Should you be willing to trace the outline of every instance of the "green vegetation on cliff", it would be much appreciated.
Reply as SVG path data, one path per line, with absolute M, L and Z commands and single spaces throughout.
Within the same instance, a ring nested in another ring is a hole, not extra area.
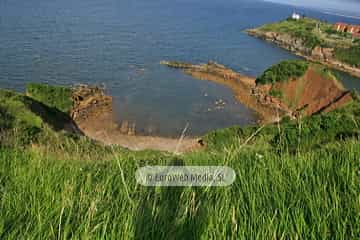
M 32 98 L 47 105 L 47 106 L 56 108 L 61 111 L 68 114 L 73 105 L 72 98 L 72 91 L 70 88 L 58 86 L 51 86 L 46 84 L 28 83 L 26 90 L 26 94 Z
M 54 107 L 49 107 L 57 101 L 56 99 L 51 99 L 51 95 L 47 95 L 46 90 L 44 93 L 38 92 L 39 95 L 46 96 L 51 101 L 41 102 L 21 93 L 17 93 L 12 91 L 0 89 L 0 147 L 25 149 L 35 145 L 46 148 L 48 151 L 61 152 L 73 151 L 79 154 L 83 154 L 84 158 L 92 157 L 98 160 L 97 151 L 103 148 L 86 137 L 68 132 L 67 130 L 76 128 L 71 119 L 68 115 Z M 71 90 L 61 87 L 51 87 L 53 96 L 57 97 L 63 93 Z M 50 86 L 44 85 L 43 88 L 38 84 L 39 89 L 50 89 Z M 55 92 L 57 88 L 60 92 Z
M 297 38 L 299 38 L 303 40 L 305 46 L 312 49 L 317 46 L 318 46 L 324 43 L 317 32 L 318 29 L 322 29 L 326 31 L 331 28 L 331 25 L 327 23 L 318 21 L 314 19 L 308 18 L 303 18 L 298 21 L 289 19 L 275 23 L 267 24 L 259 28 L 260 31 L 265 31 L 265 32 L 269 31 L 274 32 L 285 33 Z
M 344 48 L 337 48 L 334 53 L 337 59 L 343 62 L 345 62 L 353 66 L 360 68 L 360 45 L 356 46 L 351 46 L 353 47 L 342 49 Z
M 49 105 L 14 92 L 0 91 L 0 129 L 14 130 L 19 123 L 29 126 L 35 126 L 48 136 L 47 140 L 24 146 L 5 144 L 7 139 L 0 146 L 0 239 L 7 239 L 269 239 L 273 238 L 334 239 L 357 238 L 360 234 L 359 202 L 360 186 L 359 166 L 360 144 L 358 137 L 360 118 L 360 105 L 358 100 L 344 108 L 333 112 L 292 122 L 285 120 L 278 125 L 256 126 L 244 128 L 236 127 L 211 132 L 203 138 L 208 147 L 200 151 L 178 156 L 153 151 L 133 152 L 114 147 L 105 147 L 91 141 L 56 130 L 46 121 L 50 108 L 44 108 L 41 114 L 30 107 L 33 103 Z M 178 187 L 149 188 L 137 185 L 134 176 L 139 166 L 152 165 L 170 165 L 175 163 L 189 165 L 227 165 L 235 170 L 237 177 L 232 186 L 220 188 Z
M 307 70 L 309 65 L 308 62 L 300 60 L 286 60 L 288 61 L 283 61 L 278 64 L 274 65 L 265 71 L 261 76 L 256 79 L 256 84 L 273 84 L 277 82 L 285 82 L 292 78 L 297 78 L 303 76 Z
M 329 23 L 315 19 L 309 18 L 304 18 L 297 20 L 289 19 L 274 23 L 266 24 L 256 29 L 261 32 L 272 32 L 288 34 L 291 36 L 302 40 L 305 47 L 312 49 L 317 46 L 326 47 L 340 48 L 344 48 L 352 46 L 356 43 L 350 34 L 346 34 L 338 32 L 333 30 L 333 25 Z
M 322 21 L 310 18 L 304 18 L 297 20 L 289 19 L 278 22 L 267 24 L 255 29 L 248 30 L 249 34 L 264 38 L 266 38 L 266 33 L 274 33 L 280 35 L 275 37 L 277 42 L 282 46 L 310 57 L 313 53 L 312 50 L 318 47 L 330 49 L 323 58 L 328 60 L 332 58 L 355 67 L 359 68 L 360 64 L 360 40 L 352 36 L 352 34 L 339 32 L 335 31 L 332 24 Z M 268 40 L 274 40 L 272 35 Z M 320 57 L 316 55 L 320 52 L 317 51 L 315 58 Z

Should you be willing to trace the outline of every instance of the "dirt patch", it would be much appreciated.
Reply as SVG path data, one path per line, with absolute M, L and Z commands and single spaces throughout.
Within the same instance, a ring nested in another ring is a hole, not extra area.
M 331 76 L 324 76 L 316 66 L 311 66 L 302 78 L 294 79 L 284 83 L 276 83 L 273 87 L 282 92 L 284 101 L 288 104 L 291 109 L 298 115 L 301 110 L 302 115 L 309 116 L 315 113 L 321 112 L 325 109 L 334 109 L 342 106 L 352 99 L 350 95 L 346 95 L 347 97 L 343 97 L 347 92 L 337 80 Z
M 104 93 L 104 89 L 95 86 L 81 85 L 74 88 L 73 95 L 74 106 L 71 112 L 71 116 L 78 127 L 86 136 L 109 145 L 115 144 L 132 150 L 145 150 L 150 149 L 155 150 L 166 151 L 174 153 L 181 153 L 195 150 L 202 147 L 198 140 L 198 139 L 189 138 L 185 137 L 176 139 L 172 138 L 168 138 L 147 136 L 137 136 L 135 130 L 135 126 L 124 122 L 119 125 L 115 120 L 113 110 L 112 98 Z

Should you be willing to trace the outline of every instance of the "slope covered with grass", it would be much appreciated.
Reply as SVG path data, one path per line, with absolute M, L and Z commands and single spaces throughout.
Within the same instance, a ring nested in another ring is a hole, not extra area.
M 72 90 L 67 87 L 57 86 L 53 86 L 45 84 L 33 83 L 28 83 L 26 89 L 26 94 L 32 98 L 47 105 L 47 106 L 55 108 L 65 113 L 69 113 L 69 112 L 73 105 L 72 96 Z
M 216 239 L 257 239 L 284 238 L 323 239 L 356 238 L 360 236 L 360 212 L 359 207 L 360 185 L 360 144 L 358 137 L 360 118 L 359 99 L 349 105 L 332 113 L 318 115 L 293 122 L 285 120 L 280 124 L 242 128 L 236 127 L 215 131 L 204 137 L 207 148 L 199 151 L 179 156 L 155 151 L 132 152 L 116 147 L 108 147 L 55 130 L 36 113 L 29 110 L 26 104 L 15 103 L 3 104 L 0 113 L 8 119 L 32 119 L 41 132 L 48 136 L 48 141 L 37 141 L 37 146 L 29 145 L 24 146 L 1 144 L 0 151 L 0 239 Z M 150 188 L 136 185 L 135 172 L 140 166 L 153 165 L 175 165 L 227 165 L 235 170 L 237 177 L 233 185 L 219 188 L 179 187 Z M 34 101 L 24 96 L 15 94 L 10 102 L 27 101 Z M 29 116 L 18 115 L 15 107 L 19 105 Z M 9 121 L 1 121 L 2 128 L 13 129 Z
M 358 68 L 360 68 L 360 43 L 358 46 L 354 46 L 345 49 L 339 48 L 336 49 L 334 55 L 335 53 L 336 58 L 340 60 Z

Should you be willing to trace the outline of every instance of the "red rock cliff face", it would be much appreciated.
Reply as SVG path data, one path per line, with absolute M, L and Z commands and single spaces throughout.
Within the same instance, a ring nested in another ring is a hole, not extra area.
M 283 100 L 289 104 L 296 113 L 299 109 L 303 109 L 303 115 L 309 116 L 315 113 L 322 112 L 325 108 L 328 111 L 335 109 L 344 105 L 351 101 L 351 96 L 336 79 L 331 79 L 333 78 L 323 76 L 316 68 L 311 66 L 303 77 L 298 79 L 293 79 L 287 82 L 282 82 L 274 84 L 273 87 L 283 93 Z
M 315 59 L 323 61 L 327 61 L 332 59 L 333 57 L 333 53 L 334 49 L 332 48 L 323 48 L 319 46 L 317 47 L 315 47 L 312 51 L 311 56 Z
M 334 26 L 334 30 L 341 32 L 351 33 L 352 35 L 356 37 L 360 37 L 360 25 L 354 25 L 343 23 L 336 23 Z

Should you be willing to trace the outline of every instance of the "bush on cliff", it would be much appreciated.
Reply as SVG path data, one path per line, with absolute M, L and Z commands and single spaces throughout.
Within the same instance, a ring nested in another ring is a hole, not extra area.
M 306 61 L 298 60 L 287 60 L 273 66 L 266 70 L 260 77 L 256 79 L 256 84 L 273 84 L 277 82 L 285 82 L 289 80 L 291 78 L 297 78 L 303 76 L 307 70 L 309 65 Z
M 346 49 L 342 48 L 337 48 L 334 53 L 336 58 L 341 61 L 349 64 L 356 67 L 360 67 L 360 46 L 353 46 L 351 47 Z
M 70 88 L 58 86 L 51 86 L 46 84 L 34 83 L 28 83 L 26 90 L 26 94 L 32 98 L 50 107 L 53 107 L 65 113 L 69 113 L 69 112 L 73 105 L 72 96 L 72 91 Z

